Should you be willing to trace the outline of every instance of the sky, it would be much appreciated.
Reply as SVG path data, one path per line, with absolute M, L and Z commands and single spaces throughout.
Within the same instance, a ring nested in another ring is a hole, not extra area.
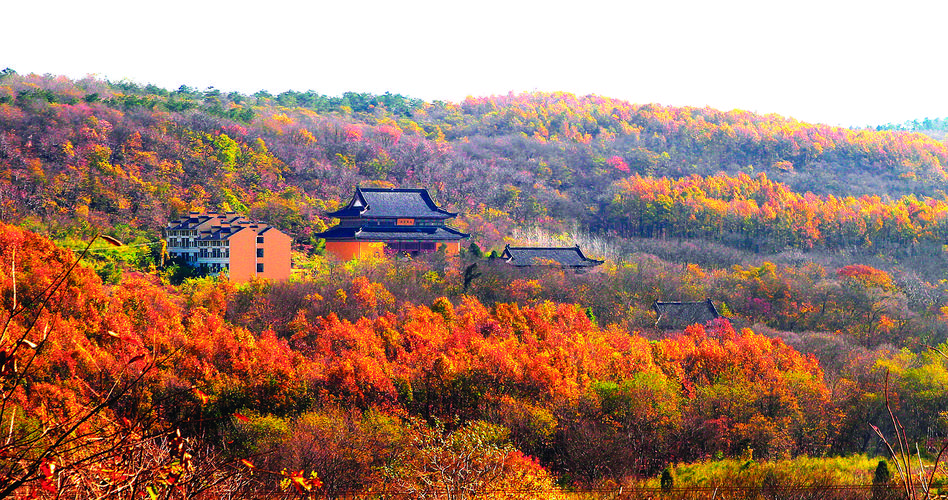
M 474 2 L 422 0 L 268 1 L 168 0 L 153 2 L 130 0 L 3 0 L 0 6 L 0 65 L 19 72 L 126 80 L 173 89 L 184 86 L 248 93 L 310 90 L 333 96 L 347 92 L 396 93 L 420 99 L 459 102 L 468 97 L 535 91 L 593 94 L 640 103 L 746 110 L 763 114 L 774 113 L 807 122 L 856 127 L 948 116 L 948 43 L 943 24 L 948 18 L 948 0 L 799 0 L 794 2 L 766 0 L 585 0 L 581 1 L 481 0 Z

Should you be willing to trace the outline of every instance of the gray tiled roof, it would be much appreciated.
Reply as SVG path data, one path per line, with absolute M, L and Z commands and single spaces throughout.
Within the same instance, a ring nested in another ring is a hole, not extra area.
M 245 228 L 253 228 L 257 233 L 261 234 L 272 229 L 279 231 L 266 223 L 254 221 L 231 212 L 221 213 L 210 211 L 209 212 L 193 213 L 181 217 L 177 220 L 169 222 L 164 231 L 181 230 L 198 230 L 197 240 L 225 240 Z
M 457 215 L 443 210 L 436 205 L 425 189 L 394 189 L 372 188 L 357 188 L 356 192 L 350 202 L 345 208 L 326 214 L 332 217 L 391 218 L 412 218 L 447 219 Z
M 587 258 L 577 246 L 571 247 L 515 247 L 507 246 L 501 256 L 514 266 L 521 267 L 550 264 L 573 268 L 580 267 L 593 267 L 599 265 L 602 261 Z
M 248 219 L 233 212 L 219 213 L 215 211 L 209 211 L 207 212 L 193 212 L 188 215 L 181 216 L 178 220 L 170 221 L 167 226 L 166 230 L 192 229 L 205 222 L 213 220 L 213 226 L 216 227 L 226 222 L 232 225 L 238 225 L 256 223 Z
M 653 303 L 653 308 L 657 315 L 655 326 L 661 328 L 683 328 L 695 324 L 704 324 L 721 316 L 709 298 L 708 300 L 699 302 L 657 302 Z

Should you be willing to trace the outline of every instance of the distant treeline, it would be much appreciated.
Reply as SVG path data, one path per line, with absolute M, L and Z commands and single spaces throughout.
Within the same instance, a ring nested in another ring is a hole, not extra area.
M 887 130 L 910 131 L 916 132 L 933 131 L 948 131 L 948 117 L 931 119 L 926 117 L 922 120 L 915 120 L 903 122 L 902 124 L 889 124 L 877 126 L 875 130 Z

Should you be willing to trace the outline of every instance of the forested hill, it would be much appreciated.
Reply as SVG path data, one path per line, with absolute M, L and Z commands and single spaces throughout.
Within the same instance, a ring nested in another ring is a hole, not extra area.
M 257 93 L 252 96 L 182 87 L 174 91 L 122 82 L 18 74 L 7 69 L 0 77 L 0 219 L 55 234 L 95 228 L 128 237 L 158 228 L 171 215 L 195 208 L 231 208 L 272 222 L 294 233 L 302 244 L 315 244 L 308 236 L 324 227 L 323 213 L 346 199 L 355 185 L 428 187 L 440 203 L 464 214 L 459 223 L 489 245 L 498 244 L 513 226 L 540 225 L 555 227 L 598 221 L 598 230 L 629 229 L 633 213 L 626 213 L 630 181 L 649 178 L 752 179 L 795 193 L 813 192 L 824 203 L 829 195 L 865 206 L 897 204 L 904 195 L 932 196 L 937 199 L 914 198 L 918 207 L 931 207 L 925 223 L 939 225 L 944 182 L 948 179 L 948 146 L 926 135 L 901 131 L 855 130 L 805 123 L 775 115 L 760 116 L 749 112 L 634 104 L 606 97 L 540 93 L 470 98 L 461 103 L 427 102 L 398 95 L 345 94 L 335 98 L 312 92 Z M 721 203 L 748 201 L 739 187 Z M 902 239 L 914 240 L 925 229 L 916 223 Z M 769 203 L 763 193 L 750 200 L 759 208 Z M 864 242 L 869 236 L 855 235 L 853 241 Z

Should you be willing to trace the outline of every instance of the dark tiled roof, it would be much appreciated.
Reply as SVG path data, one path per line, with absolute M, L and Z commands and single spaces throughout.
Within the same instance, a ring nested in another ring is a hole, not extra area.
M 210 222 L 210 224 L 200 229 L 197 235 L 197 240 L 226 240 L 244 228 L 253 228 L 256 232 L 261 234 L 272 229 L 279 231 L 266 223 L 254 221 L 231 212 L 221 214 L 216 212 L 205 212 L 203 213 L 192 213 L 177 220 L 169 222 L 165 229 L 166 231 L 179 230 L 194 230 L 203 224 Z
M 165 230 L 183 230 L 192 229 L 199 225 L 209 221 L 214 220 L 212 227 L 217 227 L 224 223 L 228 223 L 235 226 L 245 224 L 251 224 L 256 222 L 251 221 L 245 217 L 238 215 L 234 212 L 220 213 L 213 211 L 207 212 L 192 212 L 191 214 L 179 217 L 179 219 L 169 222 Z
M 230 232 L 226 232 L 219 230 L 213 231 L 209 234 L 201 234 L 199 238 L 201 240 L 221 240 L 228 239 L 230 235 Z
M 512 247 L 508 245 L 505 249 L 502 258 L 506 259 L 509 264 L 520 267 L 539 265 L 556 265 L 573 268 L 586 267 L 593 267 L 603 263 L 603 261 L 586 258 L 578 246 L 570 247 Z
M 470 236 L 448 227 L 438 226 L 404 226 L 382 227 L 341 227 L 337 226 L 322 233 L 318 233 L 314 236 L 330 240 L 353 240 L 376 241 L 412 240 L 435 241 L 442 241 L 459 240 Z
M 699 302 L 654 302 L 653 307 L 657 315 L 655 326 L 661 328 L 683 328 L 695 324 L 704 324 L 721 316 L 710 299 L 708 300 Z
M 352 200 L 345 208 L 326 214 L 331 217 L 398 218 L 447 219 L 458 215 L 438 208 L 425 189 L 393 189 L 371 188 L 357 188 Z

